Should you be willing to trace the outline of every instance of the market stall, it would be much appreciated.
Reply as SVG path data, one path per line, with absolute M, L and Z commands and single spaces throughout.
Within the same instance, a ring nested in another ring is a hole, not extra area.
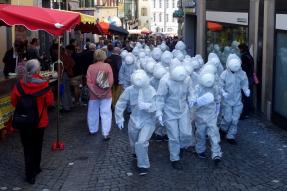
M 60 36 L 64 34 L 64 32 L 73 28 L 82 23 L 96 23 L 95 18 L 84 14 L 74 12 L 57 10 L 37 7 L 29 6 L 21 6 L 4 4 L 0 4 L 0 26 L 12 26 L 19 25 L 23 26 L 29 30 L 42 30 L 47 32 L 53 35 L 58 36 L 58 64 L 58 71 L 60 71 L 61 60 L 60 59 Z M 0 95 L 0 129 L 10 129 L 9 124 L 6 123 L 11 119 L 11 116 L 13 109 L 10 104 L 10 100 L 9 96 L 11 89 L 19 77 L 14 75 L 7 78 L 0 79 L 0 88 L 1 86 Z M 57 140 L 57 144 L 55 145 L 57 148 L 59 141 L 59 113 L 60 97 L 59 92 L 61 80 L 60 75 L 56 75 L 52 72 L 45 72 L 41 74 L 48 79 L 52 83 L 57 81 L 57 94 L 58 92 L 57 101 Z M 57 79 L 53 79 L 53 77 L 57 77 Z M 5 84 L 3 87 L 1 83 Z

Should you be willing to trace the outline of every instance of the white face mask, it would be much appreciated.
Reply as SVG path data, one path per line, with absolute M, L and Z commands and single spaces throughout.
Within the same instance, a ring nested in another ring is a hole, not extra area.
M 170 72 L 170 76 L 172 80 L 179 82 L 180 82 L 184 81 L 187 77 L 187 73 L 184 67 L 182 66 L 178 66 L 176 67 Z
M 158 79 L 160 79 L 167 73 L 166 69 L 162 67 L 159 67 L 155 69 L 153 73 L 154 77 Z
M 142 70 L 137 70 L 139 71 L 136 71 L 132 74 L 131 79 L 132 84 L 137 87 L 140 88 L 147 86 L 149 83 L 149 79 L 146 73 Z
M 145 70 L 149 73 L 153 73 L 154 68 L 155 64 L 154 62 L 147 62 L 147 64 L 145 66 Z
M 228 64 L 229 69 L 233 72 L 239 72 L 237 71 L 241 70 L 241 61 L 237 59 L 231 59 Z
M 201 85 L 208 88 L 213 86 L 215 81 L 215 76 L 213 74 L 207 73 L 200 76 L 200 81 Z
M 134 63 L 134 58 L 132 56 L 128 55 L 127 57 L 126 55 L 125 62 L 127 65 L 130 65 Z

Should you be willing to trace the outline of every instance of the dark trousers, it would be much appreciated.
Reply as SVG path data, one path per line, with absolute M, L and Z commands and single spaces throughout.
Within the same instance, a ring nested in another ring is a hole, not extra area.
M 20 135 L 22 144 L 24 149 L 25 169 L 26 178 L 30 178 L 35 176 L 38 171 L 39 173 L 41 160 L 42 147 L 44 132 L 44 128 L 23 128 L 23 130 L 20 130 Z

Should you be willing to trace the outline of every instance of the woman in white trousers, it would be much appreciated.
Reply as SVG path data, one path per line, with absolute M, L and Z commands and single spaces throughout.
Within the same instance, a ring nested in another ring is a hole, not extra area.
M 87 72 L 87 84 L 89 89 L 90 97 L 88 108 L 87 120 L 88 122 L 89 131 L 92 135 L 98 132 L 99 126 L 100 116 L 101 120 L 102 133 L 105 141 L 109 140 L 109 133 L 111 128 L 112 116 L 111 106 L 112 100 L 112 90 L 111 90 L 113 83 L 113 75 L 112 70 L 109 64 L 103 62 L 107 59 L 106 53 L 102 50 L 96 50 L 94 54 L 94 58 L 95 64 L 90 65 Z

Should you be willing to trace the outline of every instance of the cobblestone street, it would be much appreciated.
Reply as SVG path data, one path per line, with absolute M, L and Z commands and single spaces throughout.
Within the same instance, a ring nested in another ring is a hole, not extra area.
M 170 165 L 167 142 L 151 142 L 150 149 L 151 168 L 148 175 L 143 177 L 138 176 L 135 170 L 135 164 L 131 156 L 127 134 L 127 128 L 121 131 L 116 128 L 112 128 L 111 139 L 108 143 L 103 141 L 100 134 L 93 136 L 88 134 L 86 122 L 86 107 L 80 107 L 68 114 L 62 115 L 61 120 L 62 125 L 61 136 L 65 144 L 65 151 L 51 152 L 51 143 L 56 139 L 56 121 L 55 110 L 50 113 L 50 125 L 46 132 L 44 141 L 42 165 L 43 172 L 37 177 L 36 184 L 31 186 L 24 181 L 24 170 L 23 155 L 18 132 L 0 142 L 0 190 L 10 190 L 61 191 L 128 190 L 157 190 L 161 191 L 174 190 L 178 191 L 189 190 L 221 190 L 265 190 L 287 190 L 287 132 L 267 123 L 263 123 L 259 118 L 255 117 L 240 122 L 238 145 L 233 147 L 222 140 L 223 162 L 216 168 L 210 159 L 200 159 L 193 153 L 183 153 L 184 171 L 173 170 Z

